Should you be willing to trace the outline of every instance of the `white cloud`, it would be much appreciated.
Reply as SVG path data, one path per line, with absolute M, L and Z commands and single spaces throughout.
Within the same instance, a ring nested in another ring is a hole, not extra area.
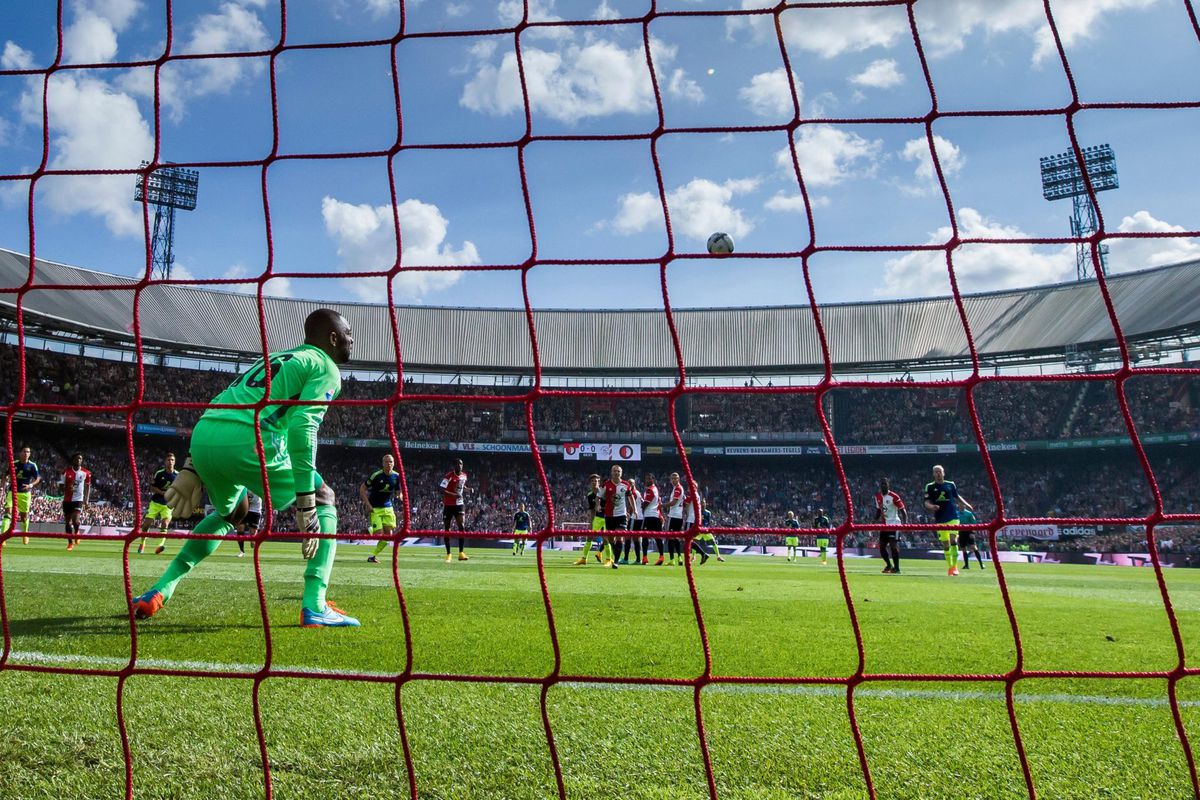
M 770 198 L 764 203 L 764 209 L 780 213 L 787 213 L 806 214 L 806 209 L 803 197 L 800 193 L 790 194 L 780 191 Z M 829 207 L 832 201 L 828 196 L 809 194 L 809 204 L 813 209 Z
M 501 22 L 507 26 L 516 26 L 524 16 L 525 0 L 501 0 L 497 5 L 497 14 Z M 562 18 L 555 13 L 556 0 L 528 0 L 530 22 L 550 22 L 561 21 Z
M 618 233 L 624 235 L 631 235 L 643 231 L 653 223 L 661 223 L 663 219 L 662 208 L 658 196 L 650 193 L 630 193 L 622 196 L 618 199 L 619 207 L 618 213 L 611 223 L 614 230 Z
M 263 285 L 265 296 L 286 298 L 295 297 L 292 288 L 291 279 L 282 277 L 273 277 Z M 227 290 L 249 293 L 257 293 L 258 285 L 255 281 L 239 284 L 225 284 L 220 287 Z M 235 278 L 250 277 L 249 271 L 243 264 L 233 264 L 221 277 L 226 278 Z M 252 277 L 258 278 L 258 274 Z
M 497 16 L 504 27 L 516 27 L 524 16 L 525 0 L 502 0 L 497 5 Z M 528 0 L 529 11 L 528 22 L 560 22 L 563 18 L 555 13 L 556 0 Z M 523 36 L 530 38 L 555 39 L 573 39 L 573 32 L 570 26 L 538 26 L 527 29 Z
M 1042 4 L 1020 0 L 967 0 L 963 2 L 947 2 L 943 0 L 916 10 L 924 41 L 928 41 L 934 54 L 940 55 L 961 50 L 967 37 L 978 31 L 991 35 L 1013 31 L 1020 31 L 1030 36 L 1034 43 L 1033 61 L 1037 63 L 1048 57 L 1056 57 L 1057 53 Z M 1104 17 L 1120 11 L 1146 9 L 1160 0 L 1057 0 L 1052 5 L 1056 26 L 1065 45 L 1070 46 L 1097 35 L 1102 30 Z
M 21 47 L 12 41 L 6 41 L 3 52 L 0 56 L 0 68 L 8 70 L 17 70 L 30 69 L 33 65 L 33 56 L 31 52 Z
M 51 145 L 50 167 L 57 169 L 132 169 L 154 156 L 152 131 L 134 96 L 153 96 L 153 77 L 151 69 L 125 71 L 111 83 L 90 72 L 61 72 L 51 77 L 47 88 Z M 131 200 L 132 177 L 128 175 L 51 178 L 39 184 L 39 192 L 50 209 L 63 214 L 89 214 L 101 218 L 113 234 L 135 236 L 144 233 L 141 211 Z M 93 63 L 111 60 L 118 52 L 117 35 L 133 21 L 141 7 L 141 0 L 77 0 L 72 5 L 74 17 L 64 34 L 64 50 L 74 63 Z M 260 0 L 221 3 L 218 12 L 200 16 L 180 50 L 184 53 L 221 52 L 262 48 L 269 44 L 266 30 L 249 5 L 261 5 Z M 169 113 L 181 116 L 185 99 L 228 90 L 240 80 L 246 65 L 240 60 L 210 61 L 190 61 L 182 71 L 163 71 L 160 90 Z M 23 120 L 40 125 L 42 109 L 41 82 L 31 81 L 17 103 Z M 20 47 L 6 45 L 3 59 L 17 65 L 30 57 Z
M 59 72 L 48 83 L 48 99 L 51 134 L 51 167 L 57 169 L 131 169 L 153 156 L 153 136 L 133 97 L 115 90 L 105 82 L 83 75 Z M 141 212 L 131 200 L 132 177 L 127 175 L 81 177 L 55 177 L 39 183 L 39 189 L 50 208 L 63 214 L 88 213 L 101 217 L 112 232 L 119 235 L 140 235 L 143 231 Z M 33 123 L 41 123 L 41 90 L 31 90 L 22 95 L 20 102 L 23 119 Z
M 953 253 L 953 263 L 961 292 L 977 292 L 1024 287 L 1064 281 L 1074 276 L 1074 246 L 1046 249 L 1027 244 L 964 245 Z M 915 251 L 886 262 L 882 285 L 875 287 L 874 296 L 881 298 L 913 297 L 948 293 L 949 281 L 944 251 Z M 1014 239 L 1030 237 L 1016 226 L 1007 226 L 987 218 L 975 209 L 965 207 L 958 210 L 959 235 L 965 238 Z M 945 226 L 931 234 L 928 244 L 943 244 L 951 237 L 951 227 Z
M 218 58 L 179 61 L 159 74 L 159 101 L 175 121 L 182 120 L 188 101 L 208 95 L 228 93 L 249 76 L 261 75 L 266 67 L 263 58 Z M 256 0 L 240 0 L 240 2 L 223 2 L 216 13 L 205 14 L 197 19 L 187 38 L 180 47 L 180 52 L 188 54 L 241 52 L 265 50 L 272 44 L 265 27 L 257 14 L 247 6 Z M 154 96 L 153 72 L 147 68 L 122 73 L 115 83 L 123 90 L 139 97 L 150 98 Z
M 322 200 L 322 215 L 327 233 L 336 241 L 340 268 L 344 271 L 387 271 L 398 258 L 392 208 L 388 206 L 353 205 L 327 196 Z M 474 243 L 466 241 L 457 249 L 445 242 L 449 225 L 437 206 L 409 198 L 397 206 L 403 245 L 402 266 L 448 266 L 478 264 L 480 259 Z M 393 283 L 396 299 L 404 301 L 418 300 L 426 294 L 452 286 L 460 280 L 462 273 L 455 271 L 401 272 Z M 373 281 L 347 280 L 347 287 L 364 300 L 378 302 L 377 285 Z
M 900 7 L 885 8 L 806 9 L 792 10 L 780 16 L 785 43 L 830 58 L 846 52 L 857 52 L 876 47 L 891 47 L 910 33 L 906 12 Z M 726 24 L 727 33 L 732 36 L 747 28 L 757 40 L 774 39 L 776 34 L 772 15 L 756 15 L 751 17 L 731 17 Z M 761 9 L 777 6 L 772 0 L 742 0 L 741 7 L 745 9 Z
M 368 12 L 377 17 L 383 16 L 395 11 L 399 8 L 398 0 L 363 0 Z
M 79 14 L 63 33 L 63 44 L 64 60 L 68 63 L 87 64 L 111 61 L 116 55 L 118 48 L 116 31 L 109 21 L 89 12 Z
M 806 206 L 803 196 L 798 193 L 789 195 L 782 192 L 778 192 L 764 203 L 764 208 L 774 211 L 789 213 L 806 213 Z
M 882 147 L 882 140 L 868 140 L 855 133 L 825 125 L 806 125 L 801 128 L 795 142 L 797 157 L 806 186 L 810 188 L 836 185 L 850 178 L 870 175 L 875 172 Z M 790 149 L 784 148 L 776 153 L 776 163 L 789 175 L 794 174 Z
M 654 99 L 643 47 L 638 46 L 626 51 L 610 41 L 594 41 L 583 46 L 571 43 L 558 50 L 547 50 L 531 47 L 523 49 L 526 82 L 532 110 L 563 122 L 574 123 L 587 118 L 619 113 L 645 112 L 654 108 Z M 524 110 L 515 52 L 509 51 L 503 57 L 498 67 L 486 62 L 467 83 L 460 98 L 460 104 L 473 111 L 503 115 Z
M 696 82 L 687 76 L 686 71 L 681 68 L 676 68 L 672 73 L 668 88 L 669 94 L 695 104 L 701 104 L 705 98 L 703 90 Z
M 932 191 L 939 190 L 928 141 L 924 136 L 907 141 L 901 152 L 901 158 L 907 161 L 917 163 L 913 173 L 916 180 L 915 185 L 901 185 L 902 190 L 911 194 L 926 194 Z M 947 139 L 935 134 L 933 138 L 937 151 L 939 162 L 944 174 L 949 177 L 960 173 L 966 160 L 959 147 Z
M 82 64 L 101 63 L 113 60 L 118 52 L 118 34 L 126 28 L 140 8 L 140 0 L 77 0 L 72 5 L 73 19 L 63 32 L 63 54 L 65 63 Z
M 204 14 L 196 22 L 189 39 L 183 47 L 183 53 L 220 53 L 265 50 L 271 43 L 265 27 L 255 12 L 236 2 L 224 2 L 217 13 Z M 196 71 L 188 77 L 188 93 L 193 96 L 227 92 L 240 81 L 247 72 L 257 74 L 263 70 L 262 59 L 219 58 L 192 61 Z
M 873 88 L 892 88 L 904 82 L 905 76 L 899 71 L 897 63 L 894 59 L 880 59 L 871 62 L 862 72 L 849 78 L 850 82 L 858 86 Z
M 792 118 L 795 112 L 792 99 L 791 88 L 785 71 L 783 67 L 769 72 L 757 74 L 752 77 L 750 84 L 739 89 L 739 97 L 757 116 L 773 118 Z M 793 73 L 792 78 L 795 84 L 798 100 L 803 101 L 803 85 Z
M 1113 239 L 1105 240 L 1110 247 L 1108 263 L 1110 270 L 1115 272 L 1140 269 L 1191 260 L 1200 259 L 1200 240 L 1193 238 L 1166 237 L 1162 238 Z M 1117 229 L 1121 232 L 1176 233 L 1188 229 L 1157 219 L 1146 210 L 1141 210 L 1130 216 L 1123 217 Z
M 923 0 L 914 7 L 923 45 L 936 57 L 962 50 L 968 38 L 978 32 L 988 36 L 1012 32 L 1028 35 L 1033 45 L 1032 60 L 1036 63 L 1056 53 L 1042 3 L 1025 0 Z M 785 42 L 828 58 L 875 48 L 889 48 L 901 45 L 911 47 L 911 34 L 906 14 L 901 6 L 882 8 L 839 8 L 793 10 L 783 14 L 781 20 Z M 1104 17 L 1118 11 L 1144 9 L 1157 4 L 1161 0 L 1055 0 L 1052 8 L 1060 35 L 1067 46 L 1095 36 L 1102 30 Z M 775 37 L 771 16 L 766 15 L 749 18 L 733 17 L 725 25 L 730 36 L 747 29 L 759 40 Z M 776 6 L 772 0 L 742 0 L 742 9 L 760 9 Z
M 619 19 L 621 15 L 619 11 L 611 7 L 606 0 L 601 0 L 601 2 L 592 15 L 592 19 L 599 20 L 604 20 Z
M 184 262 L 177 260 L 172 263 L 170 278 L 172 280 L 193 281 L 198 279 L 193 272 Z
M 749 193 L 758 187 L 758 181 L 753 179 L 732 180 L 719 184 L 707 179 L 697 178 L 667 193 L 667 201 L 672 220 L 673 230 L 698 241 L 705 241 L 712 232 L 722 230 L 736 238 L 744 236 L 754 229 L 753 222 L 739 209 L 732 204 L 735 195 Z M 658 196 L 650 193 L 630 193 L 619 198 L 619 209 L 610 226 L 619 234 L 628 235 L 643 231 L 652 225 L 663 225 L 662 208 Z

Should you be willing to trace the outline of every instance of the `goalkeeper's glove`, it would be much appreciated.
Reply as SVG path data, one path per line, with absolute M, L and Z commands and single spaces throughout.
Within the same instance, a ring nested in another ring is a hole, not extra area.
M 164 494 L 172 513 L 172 517 L 176 519 L 186 519 L 192 516 L 196 508 L 200 507 L 203 485 L 193 466 L 190 455 L 184 463 L 173 482 L 165 489 Z
M 294 512 L 298 532 L 302 534 L 308 534 L 320 532 L 316 513 L 315 492 L 308 492 L 296 495 Z M 302 554 L 305 560 L 309 560 L 315 556 L 320 542 L 319 538 L 313 537 L 304 539 L 302 543 Z

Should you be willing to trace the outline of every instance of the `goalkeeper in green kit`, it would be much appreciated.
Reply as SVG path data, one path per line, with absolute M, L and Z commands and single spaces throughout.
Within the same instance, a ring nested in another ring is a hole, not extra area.
M 328 405 L 341 391 L 340 365 L 349 361 L 354 339 L 347 321 L 336 311 L 321 308 L 308 316 L 304 323 L 305 343 L 290 350 L 271 353 L 265 363 L 261 358 L 211 402 L 215 404 L 251 405 L 263 401 L 270 369 L 270 400 L 313 400 L 321 405 L 273 405 L 268 402 L 259 413 L 267 481 L 265 488 L 256 446 L 255 408 L 209 408 L 193 428 L 189 457 L 165 495 L 175 519 L 187 519 L 199 504 L 201 489 L 206 489 L 214 511 L 195 526 L 194 533 L 227 535 L 239 521 L 247 491 L 269 498 L 275 510 L 294 505 L 296 528 L 301 534 L 335 534 L 338 521 L 334 494 L 315 469 L 318 430 Z M 346 627 L 360 624 L 327 601 L 325 595 L 334 562 L 336 539 L 314 537 L 303 540 L 302 552 L 306 562 L 301 618 L 302 627 Z M 152 617 L 171 599 L 180 581 L 221 544 L 219 539 L 188 540 L 155 585 L 132 601 L 138 619 Z

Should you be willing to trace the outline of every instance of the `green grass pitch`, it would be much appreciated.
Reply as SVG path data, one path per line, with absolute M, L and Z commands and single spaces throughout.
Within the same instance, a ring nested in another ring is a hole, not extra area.
M 1186 760 L 1172 724 L 1165 679 L 1105 680 L 1075 678 L 1019 682 L 1017 712 L 1040 798 L 1191 798 Z M 871 682 L 856 692 L 856 708 L 879 798 L 1020 798 L 1026 795 L 999 682 Z M 442 563 L 440 549 L 411 548 L 400 551 L 400 573 L 412 622 L 414 671 L 544 677 L 554 663 L 533 553 L 475 549 L 469 562 Z M 695 568 L 717 676 L 849 675 L 857 665 L 856 648 L 835 565 L 743 556 Z M 720 798 L 866 798 L 840 687 L 710 686 L 702 694 L 704 719 Z M 547 700 L 569 798 L 707 798 L 690 688 L 573 683 L 551 687 Z M 421 798 L 547 798 L 558 796 L 540 717 L 539 684 L 413 680 L 402 688 L 402 704 Z M 409 797 L 391 684 L 274 677 L 262 683 L 260 698 L 276 798 L 376 798 Z M 566 675 L 693 678 L 703 669 L 703 652 L 682 567 L 572 568 L 569 554 L 548 553 L 545 565 Z M 868 673 L 999 673 L 1012 667 L 1016 652 L 993 570 L 947 578 L 941 561 L 905 562 L 903 576 L 881 576 L 879 560 L 850 560 L 846 567 L 864 638 Z M 1029 670 L 1170 670 L 1177 655 L 1152 569 L 1011 564 L 1007 570 Z M 124 698 L 137 798 L 252 798 L 264 796 L 252 711 L 252 681 L 137 675 L 127 680 Z M 124 795 L 124 766 L 115 712 L 117 679 L 2 670 L 0 674 L 0 792 L 6 798 L 110 798 Z M 87 542 L 68 555 L 57 541 L 4 547 L 3 573 L 14 663 L 115 667 L 128 660 L 130 644 L 119 547 Z M 298 629 L 301 564 L 296 544 L 270 544 L 260 556 L 273 631 L 273 666 L 395 674 L 406 664 L 405 641 L 389 564 L 366 564 L 367 548 L 342 546 L 329 596 L 364 623 L 358 630 Z M 160 615 L 139 625 L 139 664 L 253 671 L 266 653 L 251 559 L 227 544 L 188 578 Z M 1167 579 L 1189 654 L 1200 644 L 1200 572 L 1168 569 Z M 1178 687 L 1192 742 L 1200 741 L 1200 678 L 1187 678 Z M 142 591 L 165 567 L 168 556 L 131 556 L 134 590 Z

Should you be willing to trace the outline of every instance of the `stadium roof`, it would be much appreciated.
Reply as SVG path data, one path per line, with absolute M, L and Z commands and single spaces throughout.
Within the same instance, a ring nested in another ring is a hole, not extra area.
M 981 357 L 990 362 L 1051 355 L 1059 359 L 1070 345 L 1087 350 L 1114 345 L 1115 336 L 1095 281 L 1082 282 L 965 296 L 964 303 Z M 967 342 L 951 297 L 872 303 L 832 304 L 819 307 L 836 369 L 848 371 L 957 366 L 970 362 Z M 690 309 L 674 311 L 687 370 L 696 374 L 801 374 L 821 371 L 824 362 L 810 306 Z M 664 313 L 656 310 L 539 310 L 534 313 L 542 370 L 561 374 L 650 375 L 675 373 L 676 361 Z M 405 306 L 396 308 L 401 355 L 406 370 L 487 373 L 529 373 L 532 368 L 532 346 L 523 310 Z M 186 286 L 153 284 L 142 288 L 138 303 L 143 342 L 174 353 L 245 357 L 261 353 L 256 296 Z M 22 301 L 26 325 L 46 331 L 62 331 L 107 343 L 130 345 L 136 280 L 38 260 L 33 283 Z M 1123 329 L 1131 340 L 1159 340 L 1200 333 L 1200 260 L 1111 276 L 1108 282 Z M 355 364 L 393 370 L 396 360 L 387 306 L 268 298 L 264 302 L 269 349 L 284 349 L 302 340 L 302 319 L 323 304 L 340 309 L 355 329 Z M 19 290 L 29 280 L 28 256 L 0 249 L 0 316 L 13 318 Z M 112 287 L 106 291 L 78 291 L 95 286 Z

